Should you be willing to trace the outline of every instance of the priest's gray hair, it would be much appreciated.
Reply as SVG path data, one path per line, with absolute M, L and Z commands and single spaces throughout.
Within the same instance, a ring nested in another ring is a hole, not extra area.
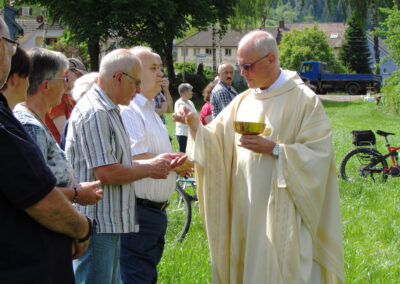
M 109 79 L 114 76 L 116 72 L 129 72 L 135 65 L 139 64 L 141 68 L 141 63 L 140 59 L 127 49 L 116 49 L 105 55 L 101 61 L 99 72 L 99 77 L 103 79 Z
M 238 45 L 238 49 L 239 49 L 245 44 L 250 41 L 252 41 L 254 45 L 255 49 L 260 56 L 264 56 L 268 54 L 269 53 L 274 53 L 277 59 L 277 63 L 279 64 L 279 52 L 276 40 L 271 34 L 265 31 L 259 30 L 253 30 L 244 36 L 240 41 Z

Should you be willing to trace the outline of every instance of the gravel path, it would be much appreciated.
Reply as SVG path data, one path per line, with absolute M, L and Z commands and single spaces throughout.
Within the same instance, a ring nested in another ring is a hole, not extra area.
M 359 99 L 363 96 L 359 95 L 351 95 L 351 96 L 345 93 L 342 95 L 318 95 L 319 97 L 322 101 L 326 100 L 331 101 L 343 101 L 341 102 L 348 101 L 354 101 Z

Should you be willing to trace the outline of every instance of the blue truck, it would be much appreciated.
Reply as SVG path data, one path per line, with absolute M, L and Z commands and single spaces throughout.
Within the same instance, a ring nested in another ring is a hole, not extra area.
M 374 74 L 335 74 L 329 71 L 325 62 L 315 61 L 307 61 L 302 63 L 299 73 L 300 77 L 306 82 L 313 86 L 318 94 L 325 94 L 328 92 L 340 92 L 345 91 L 352 95 L 361 94 L 365 94 L 369 88 L 374 91 L 379 92 L 381 85 L 382 77 Z

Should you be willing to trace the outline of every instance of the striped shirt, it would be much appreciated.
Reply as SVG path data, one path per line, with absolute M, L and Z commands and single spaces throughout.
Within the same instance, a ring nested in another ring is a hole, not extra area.
M 155 110 L 155 104 L 153 100 L 149 100 L 141 94 L 137 94 L 135 98 L 131 102 L 129 106 L 121 106 L 121 114 L 123 122 L 130 137 L 131 152 L 132 156 L 145 153 L 158 154 L 173 152 L 166 127 L 162 122 Z M 176 177 L 175 171 L 170 173 L 167 179 L 159 179 L 145 178 L 134 182 L 137 197 L 158 202 L 163 202 L 169 199 L 174 192 Z
M 124 128 L 120 115 L 119 109 L 104 92 L 100 87 L 94 85 L 78 103 L 71 114 L 66 141 L 66 153 L 67 157 L 73 166 L 76 180 L 79 182 L 96 180 L 93 169 L 101 166 L 119 163 L 128 166 L 132 165 L 130 150 L 129 138 Z M 94 205 L 88 206 L 77 206 L 79 211 L 96 220 L 97 224 L 97 232 L 102 233 L 118 233 L 137 232 L 139 227 L 137 223 L 135 211 L 135 195 L 133 182 L 129 184 L 119 185 L 109 184 L 100 186 L 103 190 L 103 199 Z
M 210 100 L 212 115 L 213 120 L 237 95 L 237 93 L 235 89 L 231 86 L 229 86 L 225 84 L 221 81 L 219 81 L 219 82 L 213 89 L 210 96 Z

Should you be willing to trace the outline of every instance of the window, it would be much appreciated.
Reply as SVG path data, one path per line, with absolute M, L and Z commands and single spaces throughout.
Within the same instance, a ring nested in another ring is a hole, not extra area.
M 21 15 L 24 16 L 28 16 L 32 15 L 32 9 L 29 7 L 21 7 L 20 12 Z
M 193 51 L 193 55 L 196 56 L 200 54 L 200 48 L 194 48 Z
M 231 56 L 231 49 L 230 48 L 226 48 L 225 51 L 225 56 Z
M 338 38 L 338 33 L 331 33 L 330 36 L 331 39 L 335 39 Z
M 188 56 L 188 48 L 184 47 L 186 48 L 182 48 L 182 56 Z
M 208 55 L 212 55 L 212 49 L 210 48 L 206 48 L 206 54 Z

